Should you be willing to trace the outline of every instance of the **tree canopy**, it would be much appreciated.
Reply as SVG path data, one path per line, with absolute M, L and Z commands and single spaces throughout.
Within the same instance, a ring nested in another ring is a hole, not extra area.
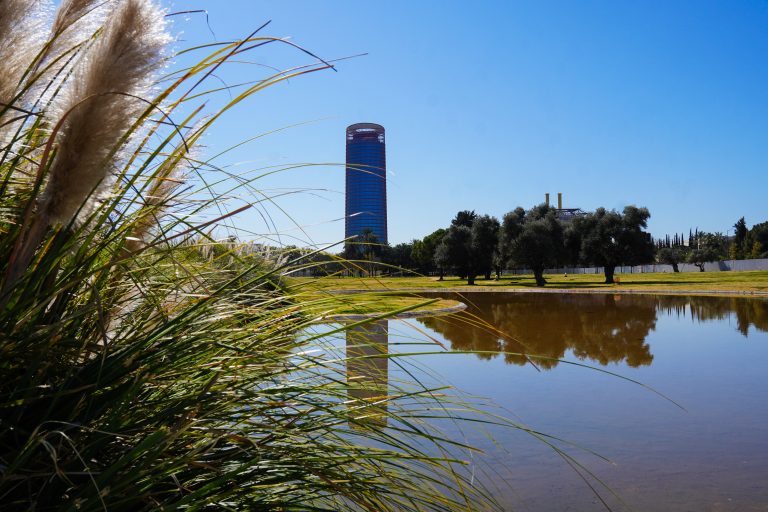
M 613 283 L 615 268 L 621 265 L 636 265 L 652 262 L 655 249 L 650 234 L 644 231 L 647 226 L 647 221 L 650 217 L 650 213 L 647 208 L 639 208 L 635 206 L 626 206 L 621 214 L 613 210 L 609 211 L 603 208 L 598 208 L 595 212 L 588 215 L 580 225 L 583 230 L 581 238 L 581 260 L 604 268 L 605 283 Z
M 493 264 L 494 253 L 498 244 L 499 221 L 493 217 L 486 215 L 478 216 L 473 212 L 463 211 L 458 213 L 451 225 L 445 233 L 439 246 L 435 251 L 435 262 L 442 268 L 449 266 L 453 267 L 457 275 L 467 279 L 468 285 L 473 285 L 477 276 L 483 274 L 489 280 Z
M 411 258 L 419 271 L 426 274 L 436 269 L 435 258 L 435 250 L 442 240 L 446 233 L 445 229 L 440 228 L 425 237 L 421 240 L 415 240 L 413 243 Z
M 664 247 L 658 251 L 657 256 L 658 261 L 662 263 L 671 265 L 675 273 L 679 272 L 678 264 L 686 260 L 686 253 L 679 247 Z
M 497 218 L 486 215 L 476 217 L 471 228 L 471 249 L 474 255 L 476 262 L 478 273 L 484 275 L 485 279 L 490 279 L 494 261 L 494 255 L 498 245 L 500 224 Z
M 544 286 L 543 271 L 549 266 L 554 266 L 561 262 L 564 254 L 563 235 L 563 229 L 555 214 L 555 210 L 546 204 L 542 204 L 532 209 L 521 217 L 520 207 L 505 216 L 505 236 L 512 239 L 509 243 L 509 258 L 515 264 L 530 267 L 534 274 L 537 286 Z M 518 235 L 513 237 L 514 232 Z
M 448 265 L 452 266 L 457 275 L 462 278 L 466 277 L 469 285 L 473 285 L 477 272 L 477 268 L 472 249 L 472 232 L 471 228 L 464 225 L 451 225 L 440 244 L 445 247 L 441 251 L 440 256 L 447 259 Z

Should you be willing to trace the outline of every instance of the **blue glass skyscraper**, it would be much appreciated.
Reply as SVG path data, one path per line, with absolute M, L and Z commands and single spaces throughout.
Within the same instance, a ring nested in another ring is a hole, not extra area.
M 388 240 L 387 231 L 386 168 L 385 143 L 385 130 L 381 125 L 370 123 L 358 123 L 348 127 L 346 131 L 346 197 L 345 220 L 345 238 L 360 235 L 369 229 L 375 235 L 378 243 L 386 244 Z

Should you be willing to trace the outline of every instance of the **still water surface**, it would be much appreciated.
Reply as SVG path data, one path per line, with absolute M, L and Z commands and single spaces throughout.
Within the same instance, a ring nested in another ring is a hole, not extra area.
M 768 301 L 760 299 L 619 295 L 489 294 L 465 294 L 462 299 L 469 307 L 466 314 L 409 321 L 451 350 L 482 352 L 478 354 L 422 356 L 420 362 L 466 393 L 489 397 L 522 424 L 594 450 L 611 462 L 572 448 L 569 452 L 620 496 L 619 500 L 603 489 L 600 493 L 614 510 L 663 511 L 768 511 Z M 490 480 L 501 503 L 510 510 L 553 511 L 601 510 L 605 509 L 575 471 L 550 448 L 519 431 L 499 429 L 490 431 L 497 443 L 472 438 L 490 453 Z M 379 338 L 389 341 L 390 351 L 405 339 L 413 339 L 413 327 L 392 321 L 377 328 Z M 475 325 L 478 318 L 497 328 L 499 333 Z M 605 370 L 642 383 L 645 387 L 598 370 Z M 351 369 L 351 373 L 365 373 L 365 369 Z M 385 362 L 377 371 L 387 372 Z M 590 369 L 566 361 L 594 367 Z

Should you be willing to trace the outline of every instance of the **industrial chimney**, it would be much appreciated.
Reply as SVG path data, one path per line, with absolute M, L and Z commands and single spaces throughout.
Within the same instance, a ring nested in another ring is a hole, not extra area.
M 562 193 L 560 192 L 558 192 L 558 208 L 560 211 L 563 207 L 562 206 Z
M 550 204 L 550 195 L 549 193 L 545 193 L 545 201 L 547 206 L 551 205 Z

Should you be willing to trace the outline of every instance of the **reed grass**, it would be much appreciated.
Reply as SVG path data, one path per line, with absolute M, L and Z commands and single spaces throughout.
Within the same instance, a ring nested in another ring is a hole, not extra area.
M 15 60 L 0 59 L 0 232 L 0 503 L 4 510 L 458 510 L 494 508 L 493 502 L 466 469 L 469 448 L 429 427 L 435 417 L 456 420 L 475 411 L 440 395 L 442 388 L 425 386 L 416 379 L 390 383 L 373 394 L 355 394 L 346 369 L 352 360 L 370 360 L 371 354 L 349 354 L 327 342 L 328 331 L 311 327 L 319 314 L 343 313 L 350 303 L 330 295 L 284 289 L 280 276 L 303 261 L 276 263 L 259 246 L 218 239 L 233 216 L 264 202 L 262 197 L 247 201 L 246 191 L 258 188 L 252 179 L 229 175 L 194 152 L 200 138 L 225 113 L 259 91 L 293 77 L 331 67 L 288 41 L 255 33 L 237 41 L 208 45 L 179 53 L 198 60 L 174 70 L 164 13 L 150 0 L 104 2 L 66 1 L 41 25 L 37 2 L 3 2 L 0 7 L 0 30 L 0 51 L 12 50 Z M 223 87 L 207 83 L 221 66 L 274 45 L 290 45 L 309 60 L 306 65 L 268 75 L 236 90 L 218 111 L 206 111 L 205 102 Z M 380 318 L 418 305 L 399 303 Z M 367 324 L 331 327 L 332 334 Z

